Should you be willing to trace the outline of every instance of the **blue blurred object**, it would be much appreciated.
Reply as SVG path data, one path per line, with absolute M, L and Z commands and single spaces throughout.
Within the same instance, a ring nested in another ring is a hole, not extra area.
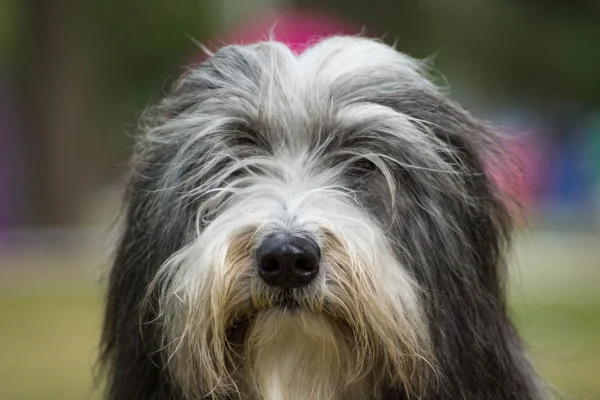
M 600 110 L 592 118 L 587 131 L 586 144 L 586 163 L 585 168 L 591 172 L 594 186 L 598 191 L 596 196 L 600 196 Z
M 585 124 L 572 132 L 567 132 L 554 150 L 553 158 L 548 171 L 547 199 L 552 205 L 569 208 L 577 212 L 585 212 L 593 204 L 594 196 L 594 172 L 590 166 L 599 155 L 589 146 L 597 133 L 589 124 Z

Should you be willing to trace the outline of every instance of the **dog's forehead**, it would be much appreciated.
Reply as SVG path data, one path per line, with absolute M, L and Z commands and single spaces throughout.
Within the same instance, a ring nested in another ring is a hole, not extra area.
M 229 46 L 217 52 L 201 69 L 199 76 L 209 81 L 208 87 L 216 88 L 221 97 L 242 99 L 249 108 L 255 111 L 257 117 L 280 117 L 293 118 L 295 114 L 300 117 L 307 117 L 306 113 L 322 115 L 324 111 L 334 112 L 345 105 L 360 102 L 366 102 L 399 93 L 407 87 L 435 91 L 435 86 L 424 77 L 422 63 L 384 44 L 369 39 L 352 37 L 335 37 L 320 42 L 298 55 L 294 54 L 288 47 L 278 42 L 265 42 L 244 46 Z

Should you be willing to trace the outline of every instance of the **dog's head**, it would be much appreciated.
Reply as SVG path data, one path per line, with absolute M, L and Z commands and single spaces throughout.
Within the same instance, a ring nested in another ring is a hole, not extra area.
M 223 48 L 202 65 L 191 69 L 177 82 L 172 92 L 146 117 L 134 164 L 128 228 L 121 244 L 121 264 L 132 258 L 146 266 L 134 276 L 142 283 L 123 283 L 121 290 L 137 285 L 145 289 L 135 306 L 150 352 L 185 398 L 226 397 L 242 392 L 258 398 L 314 399 L 327 398 L 366 398 L 394 386 L 399 393 L 421 395 L 451 374 L 462 374 L 466 362 L 476 369 L 485 350 L 476 338 L 488 334 L 491 341 L 503 334 L 496 328 L 506 325 L 501 290 L 501 250 L 508 233 L 508 217 L 482 163 L 491 154 L 493 140 L 487 129 L 450 101 L 424 77 L 421 64 L 383 44 L 363 38 L 336 37 L 322 41 L 298 56 L 277 42 Z

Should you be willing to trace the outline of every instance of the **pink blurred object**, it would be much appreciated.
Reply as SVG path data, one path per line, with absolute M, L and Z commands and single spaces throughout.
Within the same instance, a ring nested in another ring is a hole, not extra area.
M 286 44 L 290 49 L 299 54 L 312 44 L 322 38 L 338 34 L 353 35 L 366 32 L 362 29 L 357 27 L 337 17 L 318 11 L 287 11 L 279 13 L 266 15 L 249 19 L 232 30 L 218 37 L 216 41 L 211 42 L 219 47 L 229 44 L 248 44 L 266 40 L 270 38 L 275 39 Z M 193 59 L 197 62 L 207 58 L 204 53 Z
M 518 133 L 512 137 L 504 140 L 504 145 L 509 153 L 508 161 L 503 165 L 496 166 L 500 170 L 493 174 L 501 190 L 517 202 L 521 209 L 510 209 L 515 213 L 526 213 L 537 207 L 541 199 L 542 193 L 543 180 L 546 169 L 546 152 L 545 147 L 540 139 L 541 135 L 530 132 L 525 135 Z

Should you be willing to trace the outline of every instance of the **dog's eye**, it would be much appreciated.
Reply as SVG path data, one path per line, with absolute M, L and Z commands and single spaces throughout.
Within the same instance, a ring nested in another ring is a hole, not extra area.
M 355 162 L 355 168 L 366 172 L 372 172 L 376 170 L 377 170 L 377 166 L 371 161 L 365 158 L 361 158 Z
M 252 146 L 256 144 L 256 138 L 249 134 L 244 132 L 240 132 L 238 131 L 235 136 L 236 137 L 232 138 L 230 144 L 233 146 Z
M 256 147 L 259 143 L 260 137 L 257 131 L 251 127 L 247 125 L 243 125 L 239 124 L 241 125 L 237 125 L 232 129 L 231 134 L 227 139 L 229 145 L 237 147 Z
M 369 175 L 374 172 L 378 169 L 376 165 L 371 161 L 365 158 L 361 158 L 356 160 L 349 164 L 347 171 L 348 175 L 355 177 L 362 177 L 366 175 Z

